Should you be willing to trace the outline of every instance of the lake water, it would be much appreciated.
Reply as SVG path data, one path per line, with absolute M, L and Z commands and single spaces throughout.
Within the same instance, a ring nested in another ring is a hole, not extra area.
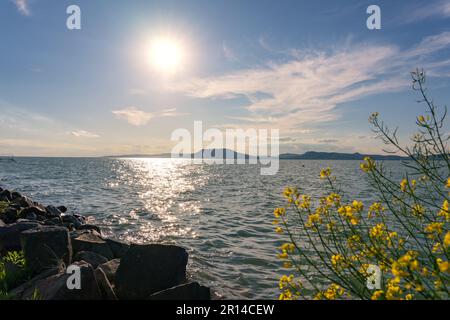
M 224 298 L 263 299 L 278 298 L 278 277 L 285 273 L 276 257 L 282 239 L 273 230 L 273 209 L 283 203 L 282 191 L 287 185 L 300 187 L 302 191 L 312 195 L 323 195 L 322 184 L 319 178 L 320 169 L 330 165 L 347 195 L 367 202 L 373 199 L 373 192 L 365 180 L 358 161 L 298 161 L 281 160 L 279 174 L 272 176 L 261 176 L 259 165 L 222 165 L 192 164 L 190 160 L 151 159 L 81 158 L 16 158 L 16 162 L 0 160 L 0 186 L 16 190 L 44 204 L 65 205 L 72 211 L 88 216 L 101 227 L 104 234 L 123 240 L 142 243 L 157 242 L 172 243 L 185 247 L 189 252 L 189 273 L 192 278 L 213 288 L 217 295 Z M 400 162 L 386 161 L 394 172 L 400 173 Z

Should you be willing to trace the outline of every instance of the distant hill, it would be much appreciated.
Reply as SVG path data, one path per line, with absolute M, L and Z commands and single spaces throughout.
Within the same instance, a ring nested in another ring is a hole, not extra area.
M 405 160 L 409 158 L 393 155 L 371 155 L 356 153 L 321 152 L 310 151 L 302 154 L 286 153 L 280 154 L 280 159 L 285 160 L 362 160 L 368 156 L 374 160 Z M 238 156 L 247 159 L 251 157 L 246 154 L 239 153 L 235 151 L 227 149 L 203 149 L 190 155 L 190 159 L 196 157 L 205 159 L 214 158 L 217 152 L 223 152 L 223 159 L 237 159 Z M 152 154 L 150 155 L 142 154 L 120 155 L 112 156 L 110 157 L 127 158 L 171 158 L 171 153 L 164 153 L 162 154 Z
M 291 160 L 362 160 L 367 156 L 375 160 L 404 160 L 408 158 L 400 156 L 392 155 L 371 155 L 356 153 L 348 153 L 326 152 L 320 152 L 311 151 L 301 154 L 294 154 L 290 153 L 280 154 L 280 159 Z

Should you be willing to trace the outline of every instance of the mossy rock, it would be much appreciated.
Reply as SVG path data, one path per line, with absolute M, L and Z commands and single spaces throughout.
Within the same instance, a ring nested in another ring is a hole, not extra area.
M 4 213 L 9 206 L 9 202 L 4 201 L 0 201 L 0 215 Z

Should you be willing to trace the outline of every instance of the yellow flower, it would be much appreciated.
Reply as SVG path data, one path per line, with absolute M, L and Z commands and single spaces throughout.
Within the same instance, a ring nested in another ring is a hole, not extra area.
M 380 238 L 385 234 L 386 228 L 385 224 L 384 223 L 380 223 L 373 227 L 372 227 L 369 233 L 370 237 L 378 239 L 382 239 Z
M 292 243 L 285 243 L 281 246 L 281 250 L 290 253 L 294 252 L 295 248 L 295 245 Z
M 288 255 L 286 251 L 283 251 L 283 252 L 277 255 L 279 259 L 287 259 L 288 257 Z
M 450 188 L 450 177 L 448 177 L 446 185 L 447 188 Z
M 285 215 L 286 211 L 286 209 L 284 208 L 277 208 L 274 210 L 274 214 L 275 218 L 280 218 L 280 217 Z
M 418 253 L 414 251 L 410 250 L 396 261 L 393 262 L 391 268 L 392 274 L 397 277 L 405 277 L 409 275 L 409 270 L 416 271 L 418 271 L 420 267 L 419 263 L 416 259 L 418 255 Z
M 418 120 L 420 123 L 424 123 L 425 121 L 425 117 L 422 115 L 421 114 L 418 118 Z
M 414 298 L 413 294 L 408 294 L 405 296 L 405 300 L 413 300 L 413 296 Z
M 284 196 L 287 198 L 290 203 L 293 201 L 293 197 L 298 197 L 298 190 L 295 188 L 290 187 L 286 187 L 283 192 Z
M 407 179 L 403 179 L 400 184 L 400 187 L 402 192 L 406 192 L 406 189 L 408 185 L 408 181 Z
M 322 169 L 320 173 L 320 178 L 323 179 L 330 177 L 331 173 L 331 169 L 329 167 L 325 169 Z
M 294 298 L 290 290 L 285 290 L 284 292 L 280 294 L 279 299 L 280 300 L 293 300 Z
M 312 227 L 316 225 L 317 224 L 321 224 L 322 222 L 322 220 L 319 214 L 315 213 L 314 214 L 310 214 L 308 217 L 308 222 L 306 224 L 307 227 Z
M 369 208 L 368 215 L 369 218 L 373 216 L 371 215 L 374 214 L 377 216 L 382 212 L 386 210 L 385 209 L 382 205 L 382 204 L 378 202 L 374 202 Z
M 375 162 L 369 157 L 365 157 L 364 160 L 364 162 L 360 164 L 360 167 L 362 171 L 366 172 L 366 173 L 374 170 L 376 166 L 375 167 Z
M 386 296 L 386 299 L 391 300 L 396 300 L 400 299 L 400 295 L 404 294 L 399 285 L 400 283 L 400 278 L 398 277 L 396 277 L 388 281 Z
M 291 284 L 294 278 L 294 276 L 292 275 L 288 276 L 284 275 L 280 278 L 279 282 L 279 286 L 280 290 L 282 290 L 287 287 Z
M 436 280 L 435 282 L 434 280 L 434 284 L 436 289 L 440 289 L 442 286 L 442 282 L 440 280 Z
M 419 204 L 415 204 L 412 209 L 414 215 L 418 216 L 422 216 L 425 212 L 425 208 L 421 205 Z
M 444 245 L 447 249 L 450 245 L 450 231 L 448 232 L 447 232 L 444 238 Z
M 358 212 L 361 212 L 363 209 L 363 203 L 361 201 L 357 201 L 355 199 L 352 203 L 353 208 Z
M 352 225 L 355 225 L 359 223 L 359 217 L 358 217 L 354 214 L 356 211 L 354 207 L 350 206 L 343 206 L 338 209 L 338 213 L 342 216 L 346 218 Z
M 280 234 L 284 233 L 284 232 L 283 228 L 279 227 L 278 226 L 275 230 L 276 233 Z
M 341 196 L 335 193 L 331 193 L 326 199 L 327 204 L 332 205 L 338 205 L 340 204 Z
M 345 292 L 343 288 L 336 284 L 332 284 L 324 291 L 322 291 L 318 292 L 314 298 L 316 300 L 321 300 L 325 299 L 330 300 L 334 300 L 338 298 L 344 294 Z
M 302 201 L 298 203 L 298 207 L 305 209 L 309 209 L 311 205 L 311 197 L 306 195 L 302 195 L 301 200 Z
M 378 290 L 374 292 L 371 298 L 371 300 L 378 300 L 382 299 L 384 295 L 384 291 L 382 290 Z
M 342 269 L 347 267 L 347 263 L 345 262 L 345 258 L 340 254 L 335 254 L 337 255 L 332 255 L 331 260 L 331 261 L 333 268 L 337 270 Z
M 444 201 L 441 208 L 440 213 L 439 211 L 438 216 L 443 217 L 445 217 L 445 220 L 448 221 L 450 220 L 450 209 L 449 211 L 450 206 L 448 201 L 446 200 L 444 200 Z
M 442 233 L 442 231 L 443 223 L 436 222 L 432 222 L 434 223 L 430 223 L 425 229 L 425 232 L 428 233 L 428 237 L 432 239 L 434 239 Z
M 440 272 L 444 273 L 448 271 L 449 269 L 449 263 L 448 261 L 444 261 L 440 258 L 439 257 L 436 261 L 437 264 L 440 271 Z
M 441 252 L 441 244 L 438 242 L 434 244 L 432 250 L 433 253 L 436 253 Z

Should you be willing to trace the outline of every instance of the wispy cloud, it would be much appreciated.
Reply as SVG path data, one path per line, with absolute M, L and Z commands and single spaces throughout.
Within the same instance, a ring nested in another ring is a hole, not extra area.
M 145 125 L 155 118 L 168 117 L 174 117 L 184 115 L 184 114 L 176 112 L 176 108 L 165 109 L 161 111 L 157 112 L 147 112 L 131 106 L 132 107 L 127 107 L 123 109 L 111 111 L 119 119 L 124 119 L 130 124 L 134 126 L 141 126 Z
M 394 45 L 365 44 L 351 45 L 329 52 L 318 51 L 299 54 L 281 63 L 269 62 L 262 66 L 230 73 L 222 76 L 190 79 L 174 85 L 173 89 L 196 98 L 228 99 L 232 97 L 241 97 L 246 99 L 247 103 L 242 105 L 248 112 L 248 116 L 235 117 L 235 119 L 252 123 L 262 123 L 266 126 L 269 121 L 273 127 L 296 130 L 299 124 L 330 121 L 340 117 L 335 109 L 337 105 L 357 100 L 370 95 L 407 89 L 410 81 L 408 72 L 421 65 L 430 72 L 434 72 L 438 64 L 442 70 L 442 62 L 433 58 L 436 52 L 450 47 L 450 32 L 445 32 L 440 34 L 428 37 L 409 49 L 401 49 Z
M 415 22 L 434 17 L 446 18 L 450 18 L 450 2 L 447 0 L 439 0 L 437 1 L 427 1 L 426 4 L 416 8 L 413 10 L 409 9 L 405 16 L 404 23 L 408 23 Z
M 236 55 L 232 49 L 223 41 L 222 46 L 223 54 L 226 59 L 230 61 L 236 61 L 237 59 Z
M 81 138 L 97 138 L 101 137 L 97 134 L 93 133 L 83 130 L 78 130 L 70 132 L 70 134 L 76 137 Z
M 29 1 L 27 0 L 12 0 L 20 14 L 27 16 L 31 15 L 31 12 L 29 6 Z

